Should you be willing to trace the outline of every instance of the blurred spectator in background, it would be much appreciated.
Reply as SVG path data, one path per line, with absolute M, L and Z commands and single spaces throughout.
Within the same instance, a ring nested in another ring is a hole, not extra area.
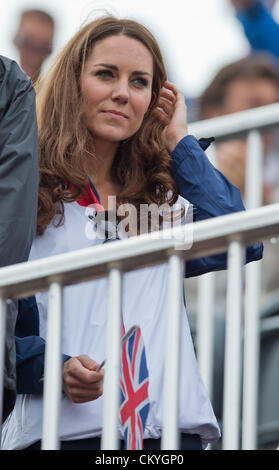
M 269 105 L 279 101 L 279 72 L 271 56 L 254 55 L 240 60 L 223 67 L 216 75 L 200 97 L 199 114 L 199 119 L 208 119 L 261 106 Z M 239 188 L 245 201 L 246 154 L 247 148 L 247 142 L 245 138 L 232 140 L 216 143 L 216 166 L 233 184 Z M 267 204 L 279 201 L 279 156 L 274 134 L 266 133 L 263 137 L 264 146 L 263 203 Z M 269 242 L 265 242 L 262 279 L 262 299 L 263 305 L 269 293 L 279 288 L 279 254 L 278 243 L 273 245 Z M 226 274 L 216 273 L 216 306 L 225 315 L 226 303 Z M 188 302 L 188 310 L 195 312 L 197 307 L 197 281 L 193 279 L 186 279 L 185 284 Z
M 264 52 L 273 54 L 279 60 L 279 25 L 272 16 L 272 8 L 275 4 L 275 0 L 231 0 L 231 2 L 235 8 L 237 17 L 239 21 L 242 25 L 246 36 L 251 46 L 252 52 Z
M 52 45 L 55 29 L 55 23 L 53 17 L 44 11 L 40 10 L 26 10 L 21 15 L 18 28 L 14 38 L 14 44 L 18 50 L 19 54 L 19 61 L 20 65 L 27 75 L 31 77 L 33 83 L 37 80 L 40 74 L 43 63 L 52 52 Z
M 200 98 L 200 119 L 207 119 L 242 111 L 261 106 L 269 105 L 279 101 L 279 71 L 271 58 L 257 55 L 239 60 L 222 68 L 213 79 Z M 217 166 L 241 191 L 243 198 L 245 195 L 246 139 L 237 139 L 217 144 Z M 270 133 L 263 136 L 265 154 L 263 204 L 271 203 L 279 200 L 278 188 L 279 182 L 279 161 L 278 152 L 274 152 L 274 138 Z

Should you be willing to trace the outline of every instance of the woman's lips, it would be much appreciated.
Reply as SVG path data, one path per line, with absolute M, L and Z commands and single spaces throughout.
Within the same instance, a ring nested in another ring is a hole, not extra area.
M 111 117 L 118 119 L 128 119 L 128 116 L 123 113 L 119 112 L 120 111 L 110 110 L 104 110 L 106 111 L 102 111 L 102 112 Z

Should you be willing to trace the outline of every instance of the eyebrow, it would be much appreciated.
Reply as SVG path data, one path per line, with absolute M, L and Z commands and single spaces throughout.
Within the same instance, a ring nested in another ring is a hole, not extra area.
M 115 65 L 111 64 L 99 63 L 100 64 L 95 64 L 94 67 L 101 66 L 117 71 L 120 69 Z M 136 70 L 132 72 L 132 75 L 149 75 L 152 79 L 152 74 L 151 74 L 148 72 L 137 70 Z

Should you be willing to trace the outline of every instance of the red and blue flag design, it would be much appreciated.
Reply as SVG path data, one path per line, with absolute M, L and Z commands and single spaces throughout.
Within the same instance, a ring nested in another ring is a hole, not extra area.
M 149 404 L 148 389 L 149 379 L 146 361 L 145 349 L 140 327 L 135 327 L 134 331 L 122 345 L 122 353 L 120 383 L 121 395 L 120 414 L 124 435 L 124 444 L 126 450 L 138 450 L 143 449 L 143 436 L 145 425 L 149 410 Z

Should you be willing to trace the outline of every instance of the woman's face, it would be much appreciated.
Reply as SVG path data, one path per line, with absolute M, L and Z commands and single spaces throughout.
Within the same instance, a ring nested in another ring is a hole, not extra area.
M 139 128 L 148 109 L 152 96 L 153 62 L 151 53 L 141 42 L 123 35 L 115 35 L 98 41 L 94 46 L 91 54 L 85 64 L 84 71 L 81 76 L 81 89 L 83 101 L 82 107 L 84 120 L 89 130 L 93 136 L 95 145 L 105 142 L 117 143 L 134 135 Z

